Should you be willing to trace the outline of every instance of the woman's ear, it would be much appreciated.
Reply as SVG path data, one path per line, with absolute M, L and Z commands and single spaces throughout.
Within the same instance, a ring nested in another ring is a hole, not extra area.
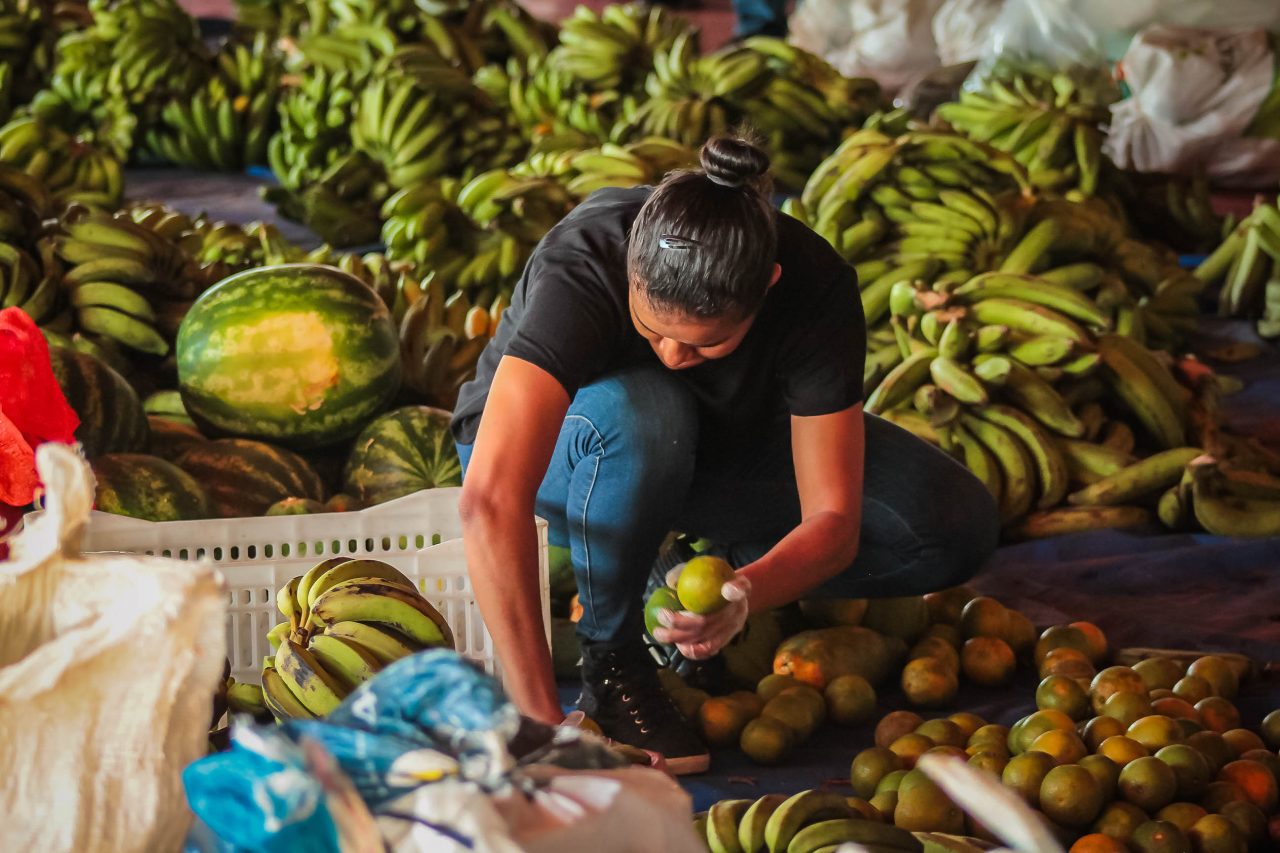
M 777 283 L 780 278 L 782 271 L 780 264 L 774 263 L 771 277 L 768 286 L 770 288 Z

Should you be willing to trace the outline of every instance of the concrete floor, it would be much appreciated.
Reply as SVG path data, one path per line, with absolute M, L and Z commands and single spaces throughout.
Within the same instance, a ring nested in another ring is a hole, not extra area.
M 680 10 L 680 14 L 686 15 L 702 29 L 703 49 L 713 49 L 724 43 L 732 33 L 734 16 L 730 0 L 701 0 L 698 9 Z M 522 5 L 534 14 L 547 20 L 559 20 L 569 15 L 577 5 L 582 5 L 576 0 L 524 0 Z M 231 0 L 180 0 L 182 6 L 193 14 L 202 17 L 230 18 L 234 16 L 234 6 Z M 604 0 L 585 0 L 585 5 L 598 9 L 609 4 Z

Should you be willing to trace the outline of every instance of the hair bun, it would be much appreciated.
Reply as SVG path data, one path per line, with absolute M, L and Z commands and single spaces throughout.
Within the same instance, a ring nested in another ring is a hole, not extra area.
M 770 159 L 767 153 L 752 140 L 737 136 L 719 136 L 709 139 L 703 146 L 700 153 L 701 166 L 708 178 L 718 184 L 733 187 L 750 186 L 756 189 L 762 189 L 762 180 L 768 175 Z

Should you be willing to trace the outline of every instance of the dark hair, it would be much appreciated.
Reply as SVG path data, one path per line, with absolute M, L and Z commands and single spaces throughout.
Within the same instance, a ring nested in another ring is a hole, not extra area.
M 707 141 L 700 151 L 701 170 L 672 172 L 654 190 L 631 227 L 627 261 L 632 286 L 642 288 L 653 308 L 693 317 L 750 316 L 760 307 L 768 288 L 776 255 L 776 215 L 771 196 L 772 182 L 768 174 L 770 158 L 753 140 L 739 136 L 718 136 Z

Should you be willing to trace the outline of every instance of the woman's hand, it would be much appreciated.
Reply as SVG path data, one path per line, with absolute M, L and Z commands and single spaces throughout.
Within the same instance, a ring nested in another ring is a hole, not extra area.
M 686 611 L 660 610 L 657 619 L 664 627 L 655 630 L 654 637 L 658 642 L 674 644 L 684 657 L 694 660 L 708 659 L 719 653 L 744 627 L 749 614 L 750 581 L 741 575 L 723 584 L 721 594 L 728 604 L 711 614 L 699 615 Z M 683 566 L 678 566 L 667 575 L 667 584 L 674 589 Z

